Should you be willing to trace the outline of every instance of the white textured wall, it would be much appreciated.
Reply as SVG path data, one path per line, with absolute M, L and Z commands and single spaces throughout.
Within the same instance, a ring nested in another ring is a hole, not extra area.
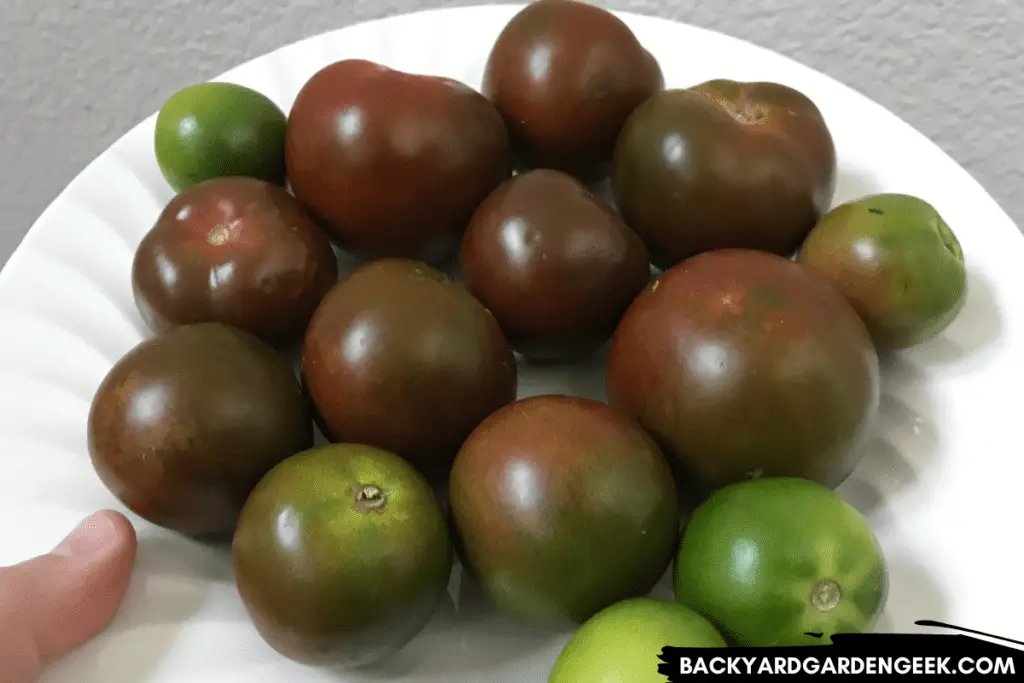
M 0 262 L 4 262 L 39 212 L 86 163 L 137 122 L 157 109 L 165 97 L 181 86 L 210 78 L 241 62 L 299 38 L 364 20 L 427 7 L 479 4 L 477 0 L 0 0 L 0 131 L 3 156 L 0 165 Z M 1024 52 L 1017 37 L 1024 29 L 1024 2 L 1016 0 L 604 0 L 606 6 L 664 16 L 725 32 L 776 50 L 835 77 L 880 102 L 933 139 L 984 184 L 1020 226 L 1024 224 Z

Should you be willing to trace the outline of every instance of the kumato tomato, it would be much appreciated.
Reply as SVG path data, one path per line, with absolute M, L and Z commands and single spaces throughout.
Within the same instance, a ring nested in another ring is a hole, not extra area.
M 232 545 L 234 567 L 240 596 L 260 635 L 277 651 L 297 661 L 350 668 L 368 665 L 394 654 L 421 631 L 444 598 L 452 565 L 452 550 L 443 514 L 428 482 L 408 463 L 393 453 L 360 444 L 332 444 L 300 452 L 271 470 L 256 487 L 242 511 Z
M 870 632 L 882 612 L 888 593 L 888 574 L 880 546 L 866 520 L 834 491 L 809 481 L 795 478 L 767 478 L 730 485 L 716 492 L 695 511 L 685 528 L 675 567 L 675 592 L 677 601 L 705 616 L 736 644 L 759 647 L 797 645 L 828 644 L 833 634 Z
M 582 622 L 618 600 L 646 595 L 668 568 L 678 540 L 678 501 L 670 469 L 656 445 L 636 423 L 600 402 L 572 396 L 546 395 L 523 399 L 494 412 L 467 438 L 452 467 L 449 492 L 452 517 L 461 542 L 461 555 L 491 601 L 506 615 L 544 628 Z
M 302 87 L 289 114 L 285 144 L 288 177 L 296 197 L 310 208 L 338 243 L 348 249 L 373 257 L 409 257 L 440 261 L 457 240 L 477 205 L 510 174 L 509 138 L 500 115 L 486 98 L 466 85 L 450 79 L 402 72 L 366 60 L 347 59 L 323 67 Z
M 175 327 L 134 347 L 111 368 L 95 393 L 88 417 L 87 440 L 91 461 L 101 481 L 128 509 L 154 524 L 189 535 L 220 537 L 233 531 L 241 508 L 255 485 L 274 465 L 313 444 L 313 426 L 307 405 L 289 364 L 272 348 L 249 333 L 217 322 Z
M 835 289 L 801 266 L 777 255 L 750 250 L 721 250 L 698 255 L 665 272 L 635 300 L 616 330 L 608 359 L 607 380 L 609 403 L 637 419 L 659 442 L 684 479 L 693 476 L 711 488 L 757 476 L 799 476 L 834 487 L 846 478 L 861 459 L 880 400 L 879 362 L 869 334 L 854 310 Z
M 460 268 L 471 292 L 492 312 L 516 351 L 532 359 L 563 359 L 588 355 L 606 342 L 634 298 L 650 281 L 649 259 L 642 241 L 610 207 L 569 174 L 548 169 L 523 172 L 500 186 L 479 206 L 465 233 L 460 250 Z
M 792 255 L 832 201 L 837 175 L 836 153 L 829 129 L 816 105 L 801 92 L 776 83 L 747 83 L 718 79 L 686 89 L 661 91 L 641 104 L 627 121 L 617 141 L 614 156 L 613 188 L 619 209 L 626 222 L 646 241 L 653 263 L 664 270 L 695 254 L 717 249 L 738 248 L 765 250 L 785 256 Z
M 447 469 L 466 437 L 490 413 L 515 399 L 518 369 L 513 352 L 495 319 L 468 291 L 442 273 L 420 262 L 401 259 L 380 259 L 357 268 L 329 291 L 313 316 L 305 337 L 302 353 L 302 381 L 314 405 L 317 422 L 331 441 L 371 445 L 400 454 L 433 478 L 447 478 Z
M 929 340 L 941 333 L 957 316 L 965 303 L 967 292 L 967 276 L 962 248 L 955 234 L 935 208 L 924 200 L 910 195 L 889 193 L 872 195 L 838 206 L 821 219 L 805 240 L 797 257 L 798 262 L 826 279 L 848 299 L 867 326 L 877 347 L 881 350 L 906 348 Z
M 530 3 L 515 15 L 497 38 L 485 66 L 482 90 L 504 117 L 520 164 L 527 168 L 548 168 L 566 171 L 585 178 L 597 177 L 607 170 L 615 142 L 625 120 L 638 105 L 663 87 L 663 75 L 657 60 L 640 43 L 630 28 L 613 13 L 589 3 L 575 0 L 540 0 Z
M 136 250 L 132 268 L 132 283 L 135 302 L 145 322 L 157 332 L 182 324 L 217 322 L 243 329 L 278 347 L 300 340 L 318 303 L 337 280 L 338 263 L 328 238 L 293 196 L 281 187 L 255 178 L 229 177 L 203 181 L 181 192 L 165 207 Z
M 658 657 L 664 647 L 711 648 L 726 647 L 726 642 L 711 623 L 692 610 L 679 604 L 645 597 L 621 601 L 599 612 L 576 631 L 563 649 L 548 679 L 549 683 L 664 683 L 666 677 L 657 670 L 662 661 Z

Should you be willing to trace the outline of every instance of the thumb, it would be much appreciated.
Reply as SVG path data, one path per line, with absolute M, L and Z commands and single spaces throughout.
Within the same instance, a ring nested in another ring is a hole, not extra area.
M 10 567 L 0 568 L 0 680 L 16 683 L 33 683 L 45 665 L 91 638 L 107 624 L 117 611 L 124 597 L 135 560 L 137 541 L 134 529 L 127 518 L 115 511 L 101 511 L 89 517 L 50 553 Z

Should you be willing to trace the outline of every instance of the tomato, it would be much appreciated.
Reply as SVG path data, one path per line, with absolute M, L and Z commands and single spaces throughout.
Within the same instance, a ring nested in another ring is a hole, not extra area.
M 880 396 L 879 360 L 869 334 L 854 308 L 832 287 L 789 259 L 755 250 L 717 250 L 695 256 L 665 272 L 634 300 L 616 328 L 606 364 L 606 385 L 609 404 L 637 420 L 659 442 L 682 483 L 692 481 L 713 488 L 758 476 L 800 477 L 837 487 L 859 464 L 877 415 Z
M 285 158 L 288 177 L 296 197 L 308 207 L 338 244 L 363 256 L 424 258 L 434 262 L 447 255 L 479 203 L 511 173 L 508 132 L 500 114 L 483 95 L 463 84 L 449 79 L 403 72 L 361 59 L 346 59 L 328 65 L 317 72 L 302 86 L 290 111 L 285 138 Z
M 421 262 L 399 259 L 381 259 L 365 263 L 336 284 L 325 296 L 310 321 L 303 344 L 301 373 L 323 433 L 332 441 L 374 446 L 396 453 L 432 477 L 446 472 L 463 441 L 487 415 L 515 399 L 518 370 L 513 353 L 496 320 L 469 292 L 442 273 Z
M 803 93 L 783 84 L 716 79 L 685 89 L 672 89 L 656 93 L 635 109 L 623 127 L 614 149 L 612 184 L 619 211 L 626 223 L 642 237 L 656 266 L 665 270 L 698 253 L 727 248 L 758 249 L 789 257 L 831 205 L 837 178 L 836 150 L 831 134 L 818 106 Z
M 666 678 L 657 671 L 661 662 L 658 657 L 664 647 L 710 648 L 725 647 L 726 643 L 712 624 L 695 612 L 681 605 L 645 597 L 621 601 L 604 609 L 592 617 L 577 630 L 564 647 L 548 679 L 549 683 L 663 683 Z
M 708 618 L 727 638 L 742 646 L 769 646 L 829 644 L 831 634 L 870 632 L 884 608 L 888 590 L 888 575 L 882 551 L 866 520 L 834 491 L 808 480 L 792 478 L 765 478 L 733 484 L 719 490 L 697 508 L 684 531 L 675 568 L 675 599 Z
M 650 280 L 648 255 L 641 239 L 601 200 L 570 175 L 549 168 L 523 172 L 500 186 L 478 208 L 464 234 L 459 257 L 463 277 L 474 296 L 490 310 L 517 351 L 532 359 L 557 360 L 590 355 L 611 336 L 625 311 Z
M 599 177 L 609 163 L 618 133 L 632 111 L 665 84 L 659 63 L 618 16 L 593 4 L 574 0 L 542 0 L 529 3 L 512 18 L 497 38 L 488 57 L 483 76 L 482 91 L 502 114 L 521 164 L 526 167 L 556 169 L 591 178 Z
M 671 564 L 678 542 L 679 506 L 671 469 L 654 441 L 640 426 L 604 403 L 586 398 L 550 394 L 521 399 L 491 413 L 465 440 L 450 471 L 449 501 L 463 561 L 498 610 L 509 617 L 545 629 L 581 623 L 612 603 L 649 593 Z
M 914 346 L 936 337 L 955 320 L 964 306 L 967 294 L 967 271 L 959 239 L 933 205 L 920 198 L 905 194 L 883 193 L 871 195 L 837 206 L 820 220 L 803 243 L 796 260 L 831 284 L 849 300 L 867 327 L 877 348 L 882 352 Z
M 230 177 L 249 177 L 280 185 L 285 183 L 285 137 L 287 121 L 285 113 L 264 94 L 238 84 L 222 82 L 206 82 L 185 87 L 168 98 L 157 115 L 153 141 L 156 160 L 164 177 L 176 193 L 207 180 Z

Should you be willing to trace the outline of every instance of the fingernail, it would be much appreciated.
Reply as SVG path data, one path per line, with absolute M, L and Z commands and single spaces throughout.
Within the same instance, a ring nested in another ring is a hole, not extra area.
M 116 523 L 112 511 L 100 511 L 88 517 L 54 549 L 53 554 L 66 557 L 90 553 L 106 545 L 116 534 Z

